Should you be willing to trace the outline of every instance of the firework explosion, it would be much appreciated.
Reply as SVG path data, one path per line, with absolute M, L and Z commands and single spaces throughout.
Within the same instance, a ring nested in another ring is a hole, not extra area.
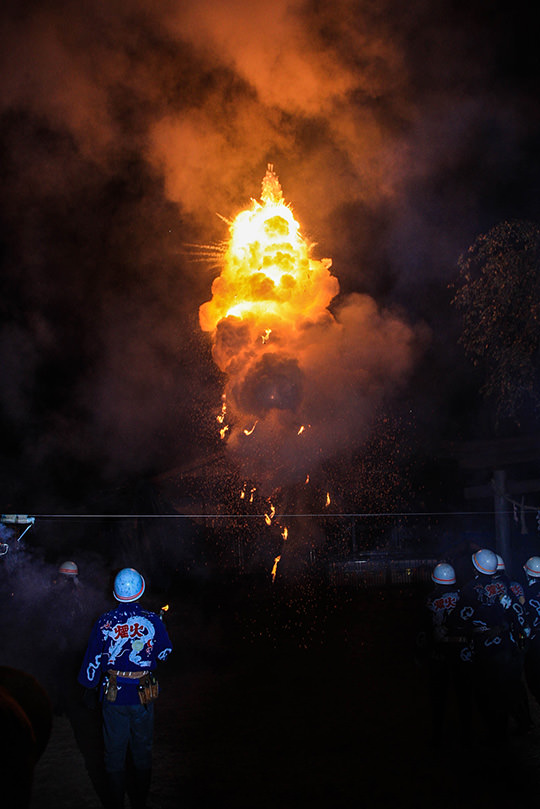
M 212 284 L 212 299 L 200 307 L 200 327 L 212 335 L 214 360 L 227 379 L 218 418 L 222 439 L 247 478 L 258 482 L 268 494 L 278 485 L 307 480 L 321 462 L 354 443 L 365 440 L 381 402 L 405 378 L 413 363 L 414 331 L 397 316 L 389 312 L 381 312 L 371 297 L 355 294 L 340 300 L 338 279 L 330 273 L 331 259 L 313 259 L 313 246 L 305 240 L 290 207 L 284 202 L 281 186 L 271 164 L 262 183 L 261 202 L 255 201 L 232 221 L 221 273 Z

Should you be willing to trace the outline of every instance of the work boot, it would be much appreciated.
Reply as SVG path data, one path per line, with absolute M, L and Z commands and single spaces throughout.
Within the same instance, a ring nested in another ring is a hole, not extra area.
M 107 809 L 123 809 L 124 805 L 125 783 L 125 772 L 123 771 L 106 772 L 107 784 L 107 790 L 106 794 L 107 800 Z
M 147 805 L 147 800 L 150 787 L 151 777 L 151 769 L 142 769 L 134 768 L 133 773 L 133 790 L 132 805 L 133 809 L 146 809 Z

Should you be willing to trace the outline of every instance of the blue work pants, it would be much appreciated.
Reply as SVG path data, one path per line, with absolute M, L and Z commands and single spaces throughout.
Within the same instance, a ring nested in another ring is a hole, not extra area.
M 127 750 L 129 746 L 135 768 L 139 770 L 150 770 L 151 764 L 154 723 L 154 707 L 152 703 L 145 705 L 117 705 L 104 700 L 103 708 L 104 763 L 107 772 L 119 772 L 125 769 Z

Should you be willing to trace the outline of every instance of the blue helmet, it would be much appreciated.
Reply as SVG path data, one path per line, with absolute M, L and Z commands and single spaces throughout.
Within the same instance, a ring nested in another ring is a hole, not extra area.
M 531 556 L 527 561 L 523 567 L 528 577 L 535 578 L 540 578 L 540 556 Z
M 434 582 L 438 584 L 456 584 L 456 578 L 455 571 L 452 565 L 448 563 L 438 563 L 432 573 L 431 577 Z
M 114 581 L 113 594 L 116 600 L 123 602 L 131 602 L 137 600 L 143 595 L 145 588 L 145 581 L 141 574 L 132 568 L 123 568 L 116 576 Z
M 70 560 L 69 560 L 62 563 L 57 571 L 67 577 L 74 577 L 78 576 L 78 567 L 76 563 Z
M 483 574 L 492 575 L 497 571 L 497 566 L 498 562 L 496 553 L 495 553 L 489 549 L 482 549 L 473 554 L 472 559 L 473 564 L 477 571 Z

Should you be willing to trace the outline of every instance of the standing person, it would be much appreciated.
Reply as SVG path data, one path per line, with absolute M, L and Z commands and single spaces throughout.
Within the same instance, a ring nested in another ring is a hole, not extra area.
M 426 601 L 426 605 L 429 617 L 428 640 L 431 706 L 432 710 L 432 730 L 431 741 L 438 746 L 447 747 L 448 743 L 444 730 L 444 725 L 450 688 L 453 686 L 457 700 L 459 719 L 460 743 L 465 746 L 470 740 L 470 726 L 472 705 L 470 694 L 472 663 L 472 656 L 464 626 L 459 614 L 460 591 L 456 584 L 456 577 L 453 565 L 442 562 L 435 566 L 431 576 L 434 586 Z
M 512 681 L 515 687 L 511 696 L 510 711 L 516 726 L 516 732 L 521 735 L 530 731 L 534 726 L 530 713 L 529 700 L 524 679 L 524 655 L 527 639 L 530 634 L 524 589 L 518 581 L 512 579 L 507 575 L 505 562 L 501 555 L 497 554 L 497 569 L 493 577 L 494 592 L 500 601 L 507 603 L 507 599 L 510 599 L 509 615 L 511 635 L 514 641 L 513 653 L 511 659 L 513 670 Z
M 530 629 L 530 635 L 526 646 L 524 668 L 526 681 L 529 689 L 536 702 L 540 705 L 540 556 L 533 556 L 528 559 L 523 567 L 526 575 L 525 597 Z
M 497 556 L 492 550 L 484 548 L 472 554 L 474 576 L 463 588 L 460 615 L 472 638 L 474 651 L 473 670 L 474 689 L 478 710 L 484 721 L 488 734 L 489 743 L 494 746 L 505 745 L 508 740 L 508 721 L 516 686 L 515 682 L 516 672 L 515 660 L 516 644 L 512 633 L 513 615 L 510 609 L 512 602 L 502 585 L 493 580 L 497 567 Z
M 54 712 L 57 716 L 68 711 L 76 697 L 76 685 L 75 681 L 84 647 L 81 643 L 81 627 L 83 620 L 83 610 L 81 598 L 81 586 L 79 578 L 79 568 L 76 562 L 69 560 L 61 563 L 53 580 L 46 609 L 47 619 L 52 627 L 46 642 L 54 659 L 54 668 L 52 673 L 51 692 Z
M 89 689 L 99 688 L 99 697 L 102 704 L 104 751 L 104 760 L 109 792 L 110 806 L 119 809 L 123 806 L 126 783 L 126 754 L 129 746 L 134 766 L 134 808 L 145 809 L 151 777 L 154 712 L 153 702 L 158 693 L 157 682 L 153 674 L 158 662 L 166 659 L 172 650 L 171 642 L 163 622 L 157 614 L 142 608 L 138 602 L 145 590 L 145 581 L 141 574 L 132 568 L 124 568 L 116 576 L 113 589 L 114 598 L 121 603 L 116 608 L 103 614 L 94 624 L 78 679 L 80 684 Z

